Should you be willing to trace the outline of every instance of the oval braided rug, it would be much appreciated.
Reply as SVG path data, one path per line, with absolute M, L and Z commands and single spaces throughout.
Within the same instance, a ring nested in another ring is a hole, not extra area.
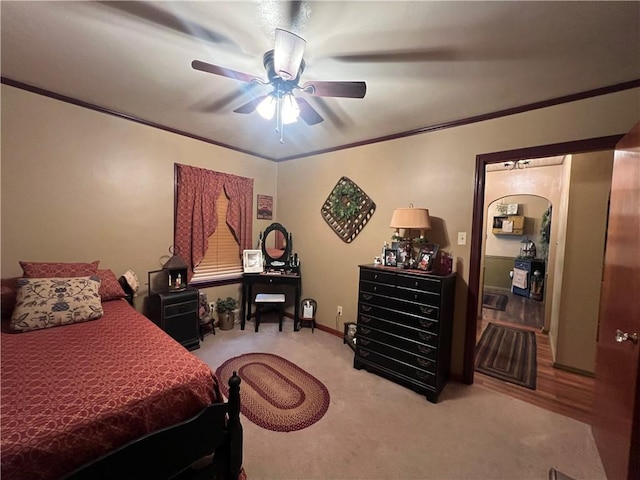
M 226 360 L 216 371 L 217 378 L 229 378 L 235 370 L 242 381 L 240 388 L 241 411 L 250 421 L 268 430 L 283 432 L 301 430 L 319 421 L 329 408 L 330 396 L 328 390 L 320 381 L 296 365 L 285 359 L 276 355 L 265 353 L 249 353 Z M 224 395 L 228 397 L 228 385 L 224 382 L 220 382 Z

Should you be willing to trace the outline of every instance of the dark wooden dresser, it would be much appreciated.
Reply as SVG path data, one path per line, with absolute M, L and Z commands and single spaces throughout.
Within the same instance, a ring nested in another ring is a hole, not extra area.
M 149 307 L 148 314 L 150 319 L 172 337 L 186 348 L 192 350 L 199 348 L 199 327 L 200 329 L 198 312 L 199 306 L 199 292 L 196 288 L 188 287 L 184 291 L 174 292 L 155 293 L 149 296 Z
M 425 395 L 428 401 L 436 402 L 449 377 L 455 282 L 456 275 L 438 276 L 415 270 L 406 270 L 374 265 L 361 265 L 360 270 L 356 346 L 354 365 L 356 369 L 364 369 L 381 375 Z

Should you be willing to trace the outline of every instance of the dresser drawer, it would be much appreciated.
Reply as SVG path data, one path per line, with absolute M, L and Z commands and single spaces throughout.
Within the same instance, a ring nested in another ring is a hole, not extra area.
M 198 301 L 189 301 L 187 302 L 179 303 L 165 306 L 164 316 L 167 317 L 186 314 L 187 313 L 196 312 L 198 309 Z
M 393 285 L 397 283 L 396 282 L 397 274 L 393 273 L 381 271 L 374 271 L 370 270 L 362 269 L 360 273 L 360 279 L 362 280 L 379 283 L 384 283 Z
M 417 382 L 432 387 L 436 386 L 436 374 L 396 360 L 365 348 L 358 346 L 356 348 L 356 356 L 362 360 L 372 364 L 381 366 L 387 370 L 400 375 L 412 382 Z
M 370 327 L 382 331 L 405 338 L 406 339 L 436 347 L 438 344 L 438 335 L 427 331 L 420 330 L 392 322 L 387 321 L 361 314 L 358 320 L 358 329 Z
M 396 287 L 384 284 L 365 281 L 360 281 L 360 291 L 390 297 L 395 297 L 397 294 L 397 289 Z
M 439 322 L 434 318 L 429 318 L 410 314 L 395 310 L 361 303 L 359 306 L 359 319 L 363 316 L 372 317 L 377 317 L 381 319 L 395 322 L 403 325 L 410 326 L 415 328 L 432 332 L 437 334 L 439 330 Z
M 392 310 L 401 314 L 405 313 L 429 319 L 438 320 L 440 310 L 437 306 L 405 301 L 394 298 L 361 291 L 359 297 L 361 309 L 366 312 L 371 312 L 370 308 L 374 309 L 379 306 L 388 310 Z
M 441 289 L 441 281 L 437 279 L 433 279 L 424 277 L 413 276 L 398 274 L 396 278 L 396 285 L 412 289 L 435 293 L 439 293 Z
M 362 347 L 377 351 L 384 354 L 384 349 L 373 347 L 383 345 L 395 348 L 387 351 L 393 353 L 389 356 L 400 358 L 406 355 L 406 360 L 401 360 L 419 367 L 422 363 L 416 360 L 412 362 L 411 358 L 415 358 L 419 357 L 426 360 L 436 361 L 437 347 L 415 342 L 399 337 L 386 334 L 369 327 L 360 327 L 357 336 L 357 343 Z

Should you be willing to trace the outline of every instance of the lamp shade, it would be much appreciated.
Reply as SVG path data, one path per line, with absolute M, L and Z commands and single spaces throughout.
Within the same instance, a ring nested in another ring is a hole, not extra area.
M 303 57 L 306 41 L 300 37 L 288 31 L 281 29 L 276 29 L 275 36 L 274 59 L 274 65 L 275 73 L 284 80 L 291 80 L 297 77 L 301 62 Z
M 428 209 L 418 208 L 399 208 L 394 210 L 390 225 L 391 228 L 402 229 L 408 229 L 427 230 L 431 228 L 429 213 Z

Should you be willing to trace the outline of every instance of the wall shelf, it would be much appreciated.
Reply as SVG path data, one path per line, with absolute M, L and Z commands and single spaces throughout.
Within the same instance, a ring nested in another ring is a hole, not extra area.
M 524 231 L 525 217 L 518 215 L 506 215 L 504 216 L 497 216 L 493 217 L 492 232 L 495 235 L 505 235 L 520 236 L 524 235 Z

